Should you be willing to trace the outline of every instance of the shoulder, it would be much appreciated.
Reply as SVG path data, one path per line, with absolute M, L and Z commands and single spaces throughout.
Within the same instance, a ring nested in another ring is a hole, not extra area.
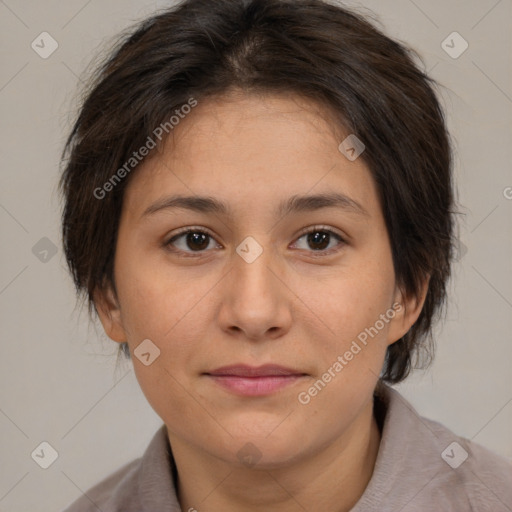
M 109 476 L 85 492 L 63 512 L 120 512 L 155 512 L 159 510 L 167 510 L 171 512 L 179 512 L 180 509 L 176 494 L 175 483 L 177 472 L 172 455 L 166 429 L 165 423 L 154 435 L 142 457 L 127 463 Z
M 140 510 L 137 495 L 137 483 L 141 467 L 142 458 L 139 458 L 126 464 L 88 490 L 79 498 L 65 509 L 63 512 L 97 512 L 99 508 L 103 512 L 128 512 L 132 510 Z
M 381 508 L 370 508 L 360 510 L 391 510 L 395 508 L 407 512 L 414 512 L 433 509 L 454 512 L 462 510 L 485 512 L 506 512 L 512 510 L 512 460 L 495 453 L 479 444 L 456 434 L 441 423 L 419 415 L 412 405 L 395 389 L 387 387 L 378 398 L 384 411 L 384 416 L 381 443 L 373 475 L 363 502 L 373 505 L 380 499 Z
M 436 485 L 436 493 L 445 500 L 449 496 L 458 496 L 465 499 L 472 509 L 484 512 L 510 511 L 512 507 L 512 460 L 490 450 L 476 442 L 458 435 L 440 423 L 423 418 L 437 434 L 440 441 L 435 444 L 438 449 L 443 448 L 440 455 L 445 466 L 434 481 Z

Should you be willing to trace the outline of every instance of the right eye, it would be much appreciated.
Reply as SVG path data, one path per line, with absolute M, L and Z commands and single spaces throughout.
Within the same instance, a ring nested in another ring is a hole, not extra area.
M 203 253 L 214 239 L 210 233 L 200 228 L 184 228 L 164 243 L 164 246 L 174 253 L 184 253 L 184 257 L 195 257 L 194 253 Z

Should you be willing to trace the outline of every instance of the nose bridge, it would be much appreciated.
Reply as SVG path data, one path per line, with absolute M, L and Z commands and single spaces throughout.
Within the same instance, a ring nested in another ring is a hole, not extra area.
M 255 339 L 264 335 L 267 331 L 285 328 L 289 322 L 290 314 L 285 302 L 286 298 L 282 284 L 276 276 L 276 259 L 271 247 L 259 237 L 262 243 L 252 236 L 247 236 L 236 248 L 236 253 L 233 259 L 233 266 L 228 285 L 224 290 L 225 294 L 222 307 L 221 320 L 224 328 L 231 329 L 236 328 L 244 332 L 247 337 Z
M 257 305 L 259 309 L 263 304 L 268 304 L 275 300 L 275 294 L 272 290 L 275 285 L 275 277 L 270 268 L 275 259 L 267 237 L 263 241 L 260 235 L 257 240 L 255 236 L 248 236 L 236 247 L 236 256 L 234 259 L 234 295 L 240 300 L 249 302 L 246 306 Z

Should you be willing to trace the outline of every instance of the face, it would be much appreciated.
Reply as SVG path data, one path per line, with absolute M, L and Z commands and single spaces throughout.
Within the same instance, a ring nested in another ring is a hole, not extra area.
M 171 438 L 230 463 L 239 464 L 245 453 L 253 451 L 261 466 L 273 467 L 292 462 L 346 437 L 368 410 L 388 345 L 406 333 L 421 311 L 421 304 L 402 298 L 396 285 L 390 243 L 373 179 L 362 158 L 350 161 L 337 148 L 348 134 L 338 130 L 315 103 L 298 97 L 230 95 L 200 104 L 175 128 L 162 151 L 140 165 L 126 189 L 115 257 L 116 297 L 111 292 L 96 295 L 101 319 L 108 335 L 117 342 L 128 341 L 137 378 L 150 404 L 166 424 Z M 275 364 L 287 370 L 271 377 L 272 367 L 250 377 L 240 369 L 215 371 L 236 364 L 253 368 Z M 177 197 L 207 197 L 209 201 L 171 201 Z M 306 201 L 305 196 L 337 195 L 337 201 L 319 198 Z

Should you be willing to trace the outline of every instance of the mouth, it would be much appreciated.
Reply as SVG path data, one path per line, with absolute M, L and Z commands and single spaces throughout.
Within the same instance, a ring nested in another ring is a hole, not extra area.
M 253 367 L 246 365 L 234 365 L 223 367 L 203 374 L 225 389 L 238 395 L 249 396 L 262 396 L 270 394 L 289 386 L 309 376 L 308 374 L 292 369 L 276 365 L 265 365 L 257 367 Z

